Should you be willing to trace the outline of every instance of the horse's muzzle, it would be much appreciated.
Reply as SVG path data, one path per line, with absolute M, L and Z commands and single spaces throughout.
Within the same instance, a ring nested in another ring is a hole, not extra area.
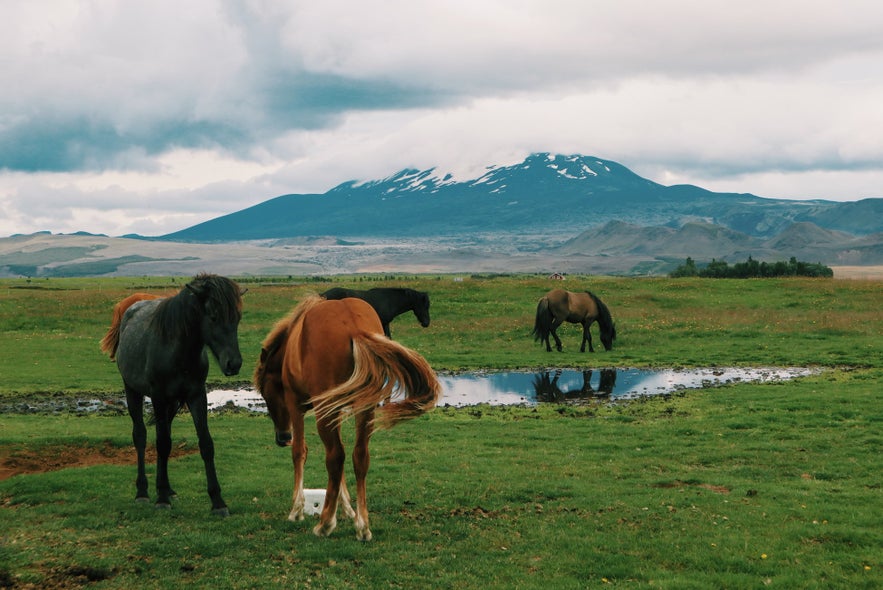
M 275 439 L 276 444 L 281 447 L 291 446 L 292 434 L 289 432 L 276 432 Z
M 224 375 L 229 377 L 237 375 L 239 372 L 243 363 L 241 357 L 237 357 L 235 358 L 227 359 L 224 363 L 223 361 L 221 368 Z

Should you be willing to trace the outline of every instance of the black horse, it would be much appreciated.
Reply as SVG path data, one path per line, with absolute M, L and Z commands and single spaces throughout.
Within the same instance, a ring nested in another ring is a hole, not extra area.
M 385 335 L 390 338 L 390 331 L 389 324 L 395 317 L 408 311 L 412 311 L 424 329 L 430 325 L 430 301 L 428 293 L 422 292 L 407 288 L 374 288 L 367 290 L 360 290 L 337 287 L 320 294 L 326 299 L 359 298 L 369 303 L 376 311 L 381 321 Z
M 214 464 L 214 447 L 207 423 L 207 400 L 205 383 L 209 367 L 206 346 L 211 350 L 224 374 L 228 376 L 237 375 L 242 364 L 237 332 L 242 313 L 241 291 L 237 284 L 229 279 L 215 275 L 200 274 L 175 296 L 137 302 L 127 309 L 119 324 L 111 326 L 110 331 L 118 330 L 117 365 L 123 380 L 129 412 L 133 422 L 132 434 L 138 461 L 138 472 L 136 482 L 136 501 L 149 501 L 144 461 L 147 434 L 143 416 L 143 403 L 145 395 L 152 400 L 156 430 L 157 465 L 156 474 L 157 507 L 170 508 L 174 492 L 170 486 L 167 469 L 171 446 L 171 424 L 179 409 L 186 403 L 193 419 L 205 468 L 208 493 L 212 502 L 212 513 L 225 516 L 230 513 L 221 495 Z

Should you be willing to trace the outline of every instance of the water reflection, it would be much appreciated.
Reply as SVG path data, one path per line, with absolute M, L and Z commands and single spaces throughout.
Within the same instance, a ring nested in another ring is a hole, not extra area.
M 563 389 L 559 382 L 563 374 L 563 370 L 558 369 L 553 372 L 545 371 L 535 374 L 533 378 L 533 385 L 537 402 L 558 402 L 573 399 L 582 399 L 594 397 L 609 397 L 615 389 L 617 370 L 608 368 L 599 370 L 600 375 L 597 388 L 592 385 L 593 370 L 582 370 L 582 383 L 580 387 L 568 388 L 565 384 Z
M 622 400 L 648 396 L 669 394 L 685 389 L 711 387 L 737 382 L 760 382 L 779 381 L 812 374 L 813 370 L 805 368 L 724 368 L 677 370 L 673 369 L 626 369 L 604 368 L 583 370 L 559 369 L 530 372 L 473 373 L 439 376 L 444 391 L 438 405 L 465 406 L 485 403 L 495 405 L 535 405 L 539 403 L 568 403 L 603 398 Z
M 438 405 L 459 407 L 481 404 L 504 405 L 535 405 L 539 403 L 576 403 L 597 399 L 623 400 L 649 396 L 670 394 L 682 390 L 717 386 L 737 382 L 766 382 L 781 381 L 813 374 L 815 370 L 806 368 L 719 368 L 679 370 L 671 369 L 626 369 L 602 368 L 598 369 L 555 369 L 527 372 L 485 372 L 438 375 L 443 391 Z M 208 397 L 210 408 L 216 408 L 230 404 L 256 411 L 267 411 L 261 395 L 252 390 L 210 392 Z

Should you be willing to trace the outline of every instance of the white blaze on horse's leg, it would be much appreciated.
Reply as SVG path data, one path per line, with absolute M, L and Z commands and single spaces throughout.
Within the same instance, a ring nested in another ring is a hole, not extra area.
M 370 541 L 372 538 L 372 534 L 369 528 L 367 519 L 359 512 L 358 512 L 355 517 L 354 521 L 357 540 L 362 541 Z
M 356 513 L 353 508 L 351 502 L 351 498 L 346 485 L 345 481 L 342 481 L 338 503 L 343 508 L 345 516 L 349 518 L 356 518 Z
M 288 518 L 289 521 L 296 522 L 304 519 L 304 513 L 305 501 L 302 474 L 300 478 L 296 478 L 292 501 L 292 508 Z

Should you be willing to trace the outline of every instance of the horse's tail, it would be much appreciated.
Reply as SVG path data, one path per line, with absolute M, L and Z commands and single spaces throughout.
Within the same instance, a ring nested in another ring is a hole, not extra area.
M 537 308 L 534 327 L 532 333 L 536 342 L 538 340 L 542 342 L 548 339 L 551 330 L 552 320 L 552 314 L 549 305 L 548 298 L 544 296 L 538 303 Z
M 100 342 L 100 350 L 109 355 L 110 359 L 114 360 L 119 343 L 120 323 L 121 316 L 117 318 L 117 314 L 114 312 L 110 328 Z
M 100 347 L 101 351 L 109 355 L 110 359 L 114 361 L 116 352 L 118 348 L 121 324 L 123 316 L 129 307 L 139 301 L 159 298 L 162 296 L 145 293 L 136 293 L 127 297 L 116 304 L 113 309 L 111 325 L 107 332 L 100 342 Z
M 390 428 L 400 422 L 417 417 L 434 407 L 441 392 L 441 387 L 434 372 L 426 360 L 416 352 L 379 334 L 363 334 L 352 339 L 354 367 L 351 377 L 345 382 L 313 398 L 313 404 L 319 421 L 335 415 L 339 421 L 343 419 L 342 410 L 350 406 L 354 415 L 371 410 L 380 404 L 376 423 L 379 428 Z M 404 391 L 405 398 L 397 401 L 390 401 L 396 391 Z
M 598 317 L 597 319 L 600 329 L 604 332 L 610 335 L 610 342 L 616 339 L 616 330 L 615 325 L 608 307 L 594 294 L 591 292 L 587 291 L 587 293 L 593 300 L 598 310 Z

